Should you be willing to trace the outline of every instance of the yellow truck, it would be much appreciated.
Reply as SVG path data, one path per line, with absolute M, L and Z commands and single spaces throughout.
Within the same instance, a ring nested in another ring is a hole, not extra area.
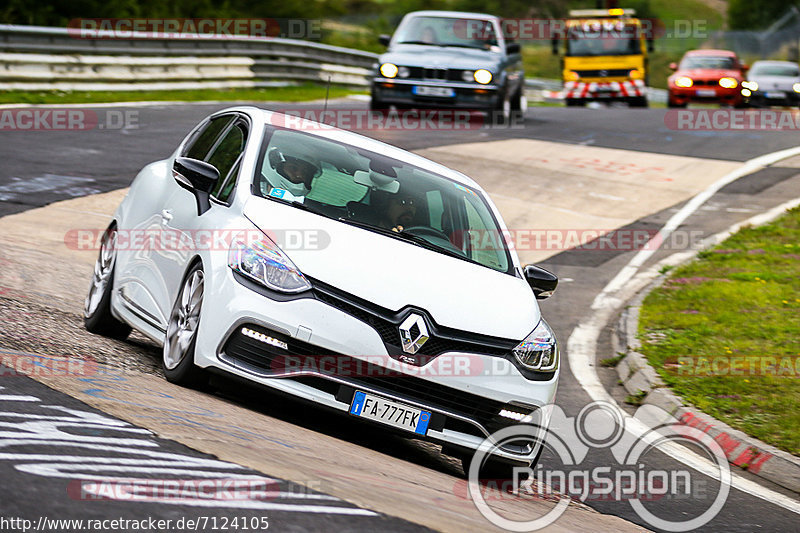
M 614 8 L 605 10 L 570 10 L 570 17 L 564 21 L 563 27 L 555 30 L 552 37 L 552 48 L 554 55 L 560 55 L 564 96 L 567 106 L 582 106 L 591 101 L 625 101 L 632 107 L 647 107 L 648 55 L 653 49 L 653 21 L 637 19 L 633 9 Z

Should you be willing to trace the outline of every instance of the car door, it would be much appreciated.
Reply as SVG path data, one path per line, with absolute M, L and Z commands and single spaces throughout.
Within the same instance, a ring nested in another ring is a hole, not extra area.
M 124 245 L 120 247 L 117 263 L 117 282 L 120 295 L 125 305 L 137 315 L 152 326 L 163 329 L 167 321 L 161 302 L 169 297 L 169 291 L 159 267 L 159 256 L 168 252 L 164 246 L 169 244 L 169 235 L 165 230 L 165 207 L 180 187 L 173 176 L 173 159 L 169 159 L 147 165 L 139 174 L 133 184 L 125 200 L 129 204 L 120 223 L 120 231 L 125 239 Z M 180 155 L 191 157 L 205 157 L 220 135 L 237 116 L 230 114 L 202 121 L 187 137 L 182 144 Z
M 168 243 L 153 259 L 165 286 L 164 296 L 158 301 L 162 315 L 168 317 L 177 294 L 184 274 L 190 262 L 198 255 L 208 254 L 219 241 L 214 236 L 227 228 L 228 207 L 248 137 L 248 124 L 243 116 L 235 116 L 217 136 L 213 143 L 188 151 L 186 156 L 204 161 L 214 166 L 219 172 L 219 178 L 211 194 L 211 208 L 200 215 L 194 193 L 178 185 L 165 203 L 161 214 L 163 231 L 170 236 Z

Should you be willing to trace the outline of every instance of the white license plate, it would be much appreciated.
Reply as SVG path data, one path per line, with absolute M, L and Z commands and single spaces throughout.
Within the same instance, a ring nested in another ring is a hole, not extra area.
M 456 95 L 454 89 L 446 87 L 418 86 L 413 86 L 413 93 L 416 95 L 423 96 L 446 97 L 452 97 Z
M 430 412 L 406 405 L 361 391 L 356 391 L 349 412 L 353 415 L 378 421 L 391 426 L 404 429 L 418 434 L 426 435 L 431 416 Z
M 715 89 L 697 89 L 695 94 L 699 97 L 716 97 L 717 94 Z
M 774 99 L 784 99 L 786 95 L 782 92 L 766 92 L 765 95 L 767 98 Z

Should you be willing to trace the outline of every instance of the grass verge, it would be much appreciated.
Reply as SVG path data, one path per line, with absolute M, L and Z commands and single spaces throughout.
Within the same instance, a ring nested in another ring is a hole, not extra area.
M 71 92 L 49 91 L 0 91 L 0 103 L 39 104 L 67 104 L 148 101 L 303 101 L 325 99 L 326 87 L 321 85 L 307 84 L 297 86 L 251 89 L 212 89 L 149 91 L 75 91 Z M 343 97 L 352 94 L 367 93 L 363 91 L 357 91 L 341 87 L 331 86 L 329 97 L 331 99 Z
M 678 394 L 701 410 L 752 436 L 793 454 L 800 455 L 800 208 L 791 211 L 771 224 L 756 228 L 745 228 L 715 248 L 701 253 L 697 260 L 674 271 L 666 283 L 648 295 L 641 310 L 639 333 L 642 343 L 642 351 L 667 384 Z

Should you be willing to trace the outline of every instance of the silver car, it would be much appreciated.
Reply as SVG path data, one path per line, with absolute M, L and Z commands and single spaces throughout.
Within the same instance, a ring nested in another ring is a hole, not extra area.
M 748 74 L 748 80 L 742 83 L 742 93 L 747 104 L 755 106 L 783 106 L 790 105 L 795 106 L 800 104 L 800 68 L 798 64 L 786 61 L 771 61 L 765 60 L 754 62 Z

